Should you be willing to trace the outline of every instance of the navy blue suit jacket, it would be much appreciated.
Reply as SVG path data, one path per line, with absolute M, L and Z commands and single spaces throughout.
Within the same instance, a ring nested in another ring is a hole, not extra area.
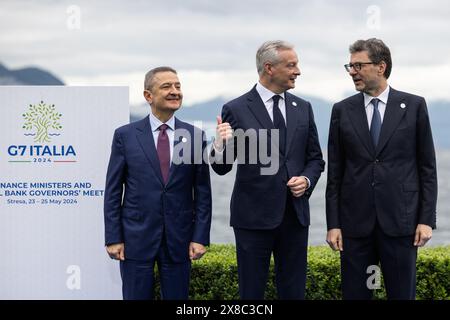
M 435 153 L 427 108 L 424 98 L 390 88 L 389 94 L 378 144 L 375 148 L 371 139 L 364 104 L 364 98 L 362 92 L 337 103 L 333 107 L 330 126 L 328 146 L 328 175 L 326 197 L 326 204 L 328 229 L 341 227 L 344 237 L 360 237 L 369 236 L 377 221 L 384 232 L 391 236 L 405 236 L 414 234 L 417 224 L 425 224 L 435 228 L 436 224 L 437 180 Z
M 168 183 L 164 185 L 160 169 L 159 161 L 148 118 L 120 127 L 115 131 L 107 174 L 104 200 L 105 244 L 125 243 L 125 259 L 147 261 L 154 258 L 158 252 L 164 231 L 170 256 L 176 262 L 183 262 L 189 259 L 188 250 L 190 241 L 208 245 L 210 240 L 211 208 L 211 189 L 208 163 L 201 157 L 206 146 L 205 134 L 199 129 L 175 118 L 175 128 L 174 149 Z M 177 156 L 187 159 L 184 163 L 174 165 L 174 161 Z M 179 143 L 185 144 L 180 147 Z
M 322 155 L 312 109 L 310 103 L 287 92 L 285 97 L 287 125 L 286 154 L 279 154 L 280 169 L 274 175 L 261 175 L 260 169 L 270 165 L 265 165 L 258 155 L 257 163 L 252 164 L 248 161 L 238 161 L 235 183 L 231 201 L 231 226 L 238 228 L 253 229 L 272 229 L 277 227 L 282 221 L 284 214 L 288 189 L 287 182 L 292 176 L 305 176 L 310 179 L 311 185 L 304 195 L 293 199 L 294 206 L 299 222 L 306 227 L 310 224 L 309 204 L 308 199 L 316 184 L 324 167 Z M 222 110 L 222 116 L 223 122 L 229 122 L 233 130 L 241 129 L 245 130 L 250 129 L 275 129 L 272 121 L 262 100 L 254 86 L 251 91 L 225 104 Z M 233 163 L 225 163 L 229 147 L 226 147 L 223 154 L 224 163 L 215 163 L 212 158 L 212 169 L 221 176 L 232 170 Z M 245 153 L 247 160 L 251 146 L 247 143 L 245 147 Z M 260 144 L 260 135 L 258 135 L 256 144 Z M 268 144 L 270 144 L 271 136 L 269 131 Z M 214 149 L 211 154 L 213 159 L 215 154 Z

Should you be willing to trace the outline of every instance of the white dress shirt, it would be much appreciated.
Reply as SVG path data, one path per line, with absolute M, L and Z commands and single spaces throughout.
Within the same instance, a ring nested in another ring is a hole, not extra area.
M 165 124 L 168 125 L 166 132 L 168 136 L 169 140 L 170 152 L 170 164 L 172 161 L 173 152 L 174 146 L 174 137 L 175 123 L 175 119 L 173 115 Z M 152 134 L 154 141 L 156 149 L 157 147 L 158 141 L 158 137 L 160 132 L 159 127 L 164 123 L 162 122 L 150 112 L 149 118 Z
M 378 108 L 380 115 L 381 119 L 381 123 L 383 123 L 384 114 L 385 112 L 390 88 L 388 85 L 387 88 L 377 97 L 373 97 L 367 94 L 368 93 L 363 93 L 364 97 L 364 102 L 367 119 L 369 127 L 369 131 L 370 130 L 372 118 L 373 117 L 374 107 L 372 103 L 371 104 L 372 99 L 377 98 L 379 99 Z
M 274 93 L 268 89 L 263 86 L 259 81 L 256 85 L 256 90 L 261 98 L 265 106 L 272 121 L 273 123 L 273 96 L 277 94 L 275 93 Z M 286 115 L 285 98 L 285 94 L 284 92 L 280 94 L 278 94 L 281 98 L 279 101 L 278 106 L 283 116 L 286 125 Z

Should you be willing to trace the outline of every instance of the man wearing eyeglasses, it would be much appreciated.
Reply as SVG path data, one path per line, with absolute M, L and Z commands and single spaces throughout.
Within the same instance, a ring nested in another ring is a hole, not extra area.
M 341 259 L 342 290 L 344 299 L 371 299 L 374 287 L 371 278 L 375 266 L 381 265 L 388 299 L 415 299 L 417 248 L 425 245 L 431 237 L 436 224 L 437 181 L 435 153 L 425 98 L 392 89 L 387 83 L 392 67 L 390 50 L 380 39 L 359 40 L 350 46 L 350 64 L 344 65 L 359 93 L 335 104 L 332 111 L 328 147 L 328 177 L 326 195 L 326 207 L 328 231 L 327 241 L 331 248 L 340 251 Z

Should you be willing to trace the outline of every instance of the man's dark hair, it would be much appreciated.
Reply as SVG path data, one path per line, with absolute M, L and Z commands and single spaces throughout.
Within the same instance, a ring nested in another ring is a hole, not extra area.
M 383 61 L 386 63 L 386 69 L 384 75 L 387 80 L 390 75 L 392 69 L 392 65 L 391 54 L 389 49 L 381 39 L 371 38 L 366 40 L 358 40 L 351 45 L 350 44 L 349 50 L 351 54 L 358 52 L 364 51 L 368 51 L 368 56 L 371 61 L 378 64 Z

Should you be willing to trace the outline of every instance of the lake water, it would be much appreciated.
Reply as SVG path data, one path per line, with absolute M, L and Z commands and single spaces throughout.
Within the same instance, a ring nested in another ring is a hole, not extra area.
M 219 176 L 211 169 L 211 176 L 213 195 L 213 215 L 211 233 L 211 243 L 235 243 L 233 229 L 229 225 L 229 207 L 230 199 L 235 177 L 235 169 L 233 171 L 224 176 Z M 439 191 L 437 207 L 437 229 L 433 231 L 433 237 L 427 245 L 441 245 L 450 244 L 450 150 L 442 150 L 437 152 L 438 181 Z M 326 230 L 325 205 L 326 170 L 322 175 L 310 199 L 311 221 L 309 240 L 309 244 L 314 245 L 318 245 L 325 244 Z M 324 158 L 326 161 L 326 154 Z

